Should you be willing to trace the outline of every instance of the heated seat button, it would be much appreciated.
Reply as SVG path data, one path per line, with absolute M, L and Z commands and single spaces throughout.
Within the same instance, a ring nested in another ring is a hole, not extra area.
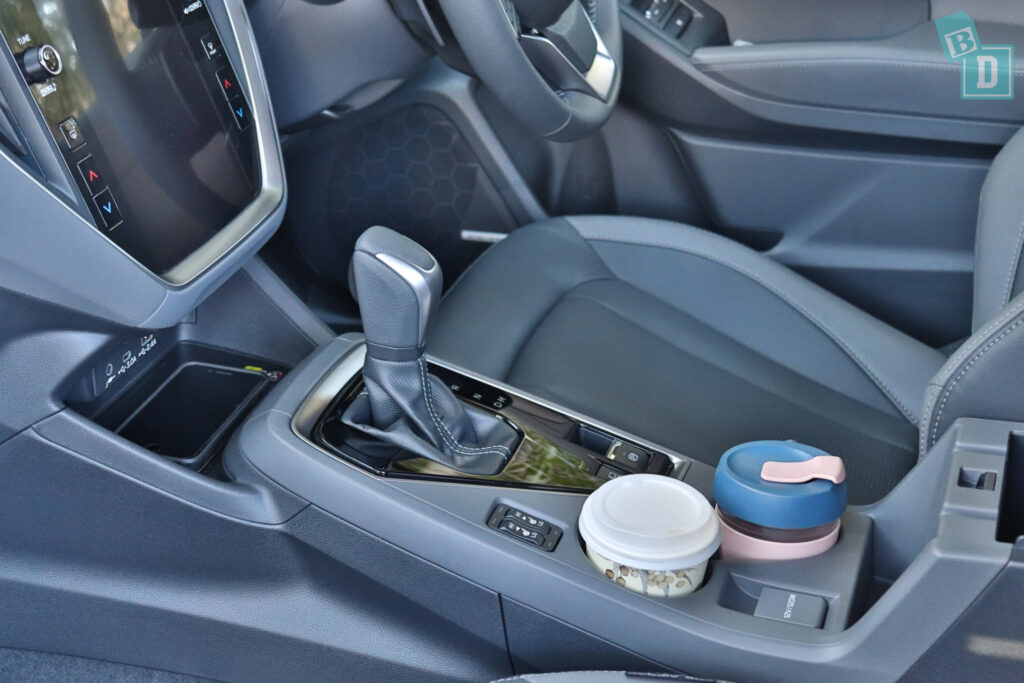
M 230 100 L 229 105 L 233 117 L 239 128 L 244 131 L 250 127 L 250 113 L 244 99 L 237 95 Z
M 123 222 L 123 217 L 109 189 L 105 189 L 95 196 L 93 200 L 102 219 L 104 226 L 108 231 L 114 229 Z
M 78 169 L 89 190 L 89 195 L 96 195 L 106 187 L 95 158 L 90 155 L 78 163 Z
M 506 518 L 499 523 L 498 530 L 513 536 L 523 541 L 541 548 L 544 545 L 546 540 L 545 535 L 538 531 L 519 524 L 512 519 Z
M 492 510 L 487 521 L 487 526 L 509 536 L 548 552 L 553 551 L 562 535 L 562 531 L 557 527 L 522 510 L 503 504 L 497 504 Z
M 669 13 L 673 8 L 673 4 L 672 0 L 652 0 L 644 11 L 644 19 L 661 26 L 666 19 Z
M 679 6 L 666 25 L 665 30 L 674 38 L 680 38 L 685 31 L 693 17 L 693 13 L 690 9 L 683 5 Z
M 67 119 L 60 124 L 60 130 L 69 149 L 73 150 L 79 147 L 85 143 L 84 137 L 78 122 L 74 117 Z
M 209 33 L 202 37 L 201 42 L 204 53 L 208 59 L 213 60 L 220 56 L 222 49 L 222 47 L 218 38 L 215 34 Z
M 519 524 L 535 530 L 543 534 L 551 533 L 551 526 L 544 521 L 534 517 L 518 509 L 510 508 L 505 519 L 511 519 Z

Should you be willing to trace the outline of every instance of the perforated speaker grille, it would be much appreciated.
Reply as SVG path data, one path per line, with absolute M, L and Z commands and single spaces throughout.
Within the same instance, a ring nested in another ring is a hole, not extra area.
M 312 132 L 289 157 L 299 182 L 290 186 L 293 215 L 289 225 L 305 258 L 322 274 L 343 285 L 354 242 L 364 229 L 379 223 L 411 237 L 435 254 L 444 269 L 446 283 L 451 283 L 483 249 L 482 245 L 461 241 L 462 230 L 510 231 L 515 223 L 466 139 L 442 110 L 426 105 L 413 105 L 355 125 L 340 124 Z

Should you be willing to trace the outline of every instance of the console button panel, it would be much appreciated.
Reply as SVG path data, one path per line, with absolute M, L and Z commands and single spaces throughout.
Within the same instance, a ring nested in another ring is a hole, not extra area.
M 549 552 L 553 551 L 562 536 L 561 529 L 541 519 L 535 517 L 519 509 L 503 504 L 497 504 L 489 516 L 487 523 L 489 527 L 520 541 Z

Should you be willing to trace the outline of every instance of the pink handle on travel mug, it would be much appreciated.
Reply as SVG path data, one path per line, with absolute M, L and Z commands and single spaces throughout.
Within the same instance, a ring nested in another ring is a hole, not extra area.
M 803 483 L 818 479 L 823 479 L 831 481 L 836 484 L 842 483 L 846 477 L 845 467 L 841 458 L 834 456 L 817 456 L 805 461 L 795 462 L 786 462 L 768 461 L 763 464 L 761 474 L 762 480 L 779 483 Z

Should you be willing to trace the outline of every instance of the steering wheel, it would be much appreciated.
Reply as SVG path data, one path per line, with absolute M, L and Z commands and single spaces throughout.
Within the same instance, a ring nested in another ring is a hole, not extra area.
M 622 44 L 618 0 L 437 0 L 454 36 L 470 65 L 481 80 L 513 115 L 539 136 L 561 142 L 578 140 L 594 133 L 602 127 L 612 113 L 620 93 Z

